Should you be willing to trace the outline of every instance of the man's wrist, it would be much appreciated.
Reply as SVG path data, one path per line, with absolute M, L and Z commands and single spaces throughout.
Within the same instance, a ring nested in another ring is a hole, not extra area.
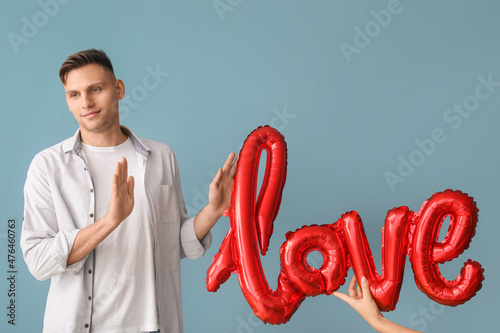
M 217 221 L 223 216 L 223 211 L 215 207 L 213 207 L 209 202 L 205 207 L 204 209 L 206 214 L 209 219 L 215 223 Z
M 107 229 L 111 229 L 108 231 L 113 231 L 120 225 L 121 221 L 117 220 L 117 219 L 110 216 L 109 213 L 105 215 L 98 221 L 97 222 L 101 223 L 104 228 Z
M 196 235 L 199 240 L 203 239 L 210 231 L 211 229 L 219 219 L 222 215 L 218 210 L 208 204 L 194 217 L 194 228 Z

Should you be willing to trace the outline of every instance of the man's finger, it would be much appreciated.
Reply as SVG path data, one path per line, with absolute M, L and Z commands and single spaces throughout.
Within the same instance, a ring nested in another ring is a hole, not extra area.
M 222 171 L 225 173 L 223 174 L 228 174 L 229 171 L 231 166 L 232 161 L 234 160 L 235 154 L 234 152 L 231 152 L 228 157 L 226 161 L 223 166 Z
M 115 170 L 115 174 L 113 174 L 112 185 L 112 194 L 114 195 L 118 188 L 119 181 L 119 177 L 116 171 Z M 117 167 L 118 169 L 118 166 Z
M 121 166 L 120 162 L 117 162 L 116 164 L 114 176 L 117 176 L 116 177 L 116 183 L 118 184 L 120 182 L 121 176 Z M 113 180 L 115 180 L 115 177 L 114 178 Z
M 211 185 L 216 186 L 218 187 L 220 182 L 222 178 L 222 172 L 223 172 L 221 168 L 220 167 L 211 184 Z
M 234 178 L 234 176 L 237 170 L 237 165 L 239 158 L 239 154 L 238 154 L 233 162 L 231 166 L 231 168 L 229 172 L 229 176 L 232 178 Z
M 123 167 L 122 170 L 122 180 L 124 183 L 127 182 L 128 174 L 128 165 L 127 161 L 125 157 L 123 157 L 122 160 Z
M 129 176 L 128 179 L 127 184 L 128 182 L 128 192 L 129 196 L 134 197 L 134 191 L 135 181 L 133 176 Z
M 117 176 L 118 184 L 121 184 L 123 181 L 123 159 L 118 162 L 117 163 L 116 173 L 118 177 Z

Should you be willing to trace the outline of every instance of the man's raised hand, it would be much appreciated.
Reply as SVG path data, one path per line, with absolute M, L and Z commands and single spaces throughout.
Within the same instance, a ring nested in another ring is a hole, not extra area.
M 108 213 L 109 221 L 117 227 L 121 222 L 131 214 L 134 206 L 134 180 L 133 176 L 128 176 L 128 166 L 126 158 L 124 156 L 121 161 L 117 163 L 112 183 L 112 189 L 110 201 L 110 207 Z
M 220 168 L 209 187 L 209 202 L 196 216 L 193 223 L 196 236 L 201 240 L 206 236 L 214 225 L 219 219 L 223 215 L 224 211 L 230 207 L 232 191 L 233 180 L 236 173 L 238 157 L 232 152 L 228 157 L 222 168 Z
M 230 207 L 233 181 L 237 169 L 238 155 L 235 159 L 235 153 L 231 152 L 228 157 L 222 168 L 219 169 L 211 184 L 209 188 L 209 205 L 216 211 L 221 215 L 224 211 Z

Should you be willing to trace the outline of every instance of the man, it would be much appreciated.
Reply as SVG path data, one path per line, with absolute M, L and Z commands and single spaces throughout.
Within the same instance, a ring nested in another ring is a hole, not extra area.
M 174 153 L 167 145 L 140 138 L 119 123 L 119 100 L 125 96 L 124 82 L 115 78 L 111 62 L 103 51 L 92 49 L 72 54 L 62 65 L 59 74 L 65 90 L 67 105 L 80 126 L 74 136 L 37 154 L 30 165 L 25 186 L 25 205 L 21 244 L 25 260 L 31 273 L 39 280 L 51 279 L 44 319 L 44 332 L 108 332 L 131 333 L 159 331 L 163 333 L 182 332 L 181 288 L 180 281 L 180 259 L 187 256 L 192 259 L 201 258 L 211 243 L 210 230 L 230 204 L 232 184 L 237 162 L 233 152 L 214 178 L 209 190 L 209 203 L 193 218 L 188 218 L 183 199 L 178 168 Z

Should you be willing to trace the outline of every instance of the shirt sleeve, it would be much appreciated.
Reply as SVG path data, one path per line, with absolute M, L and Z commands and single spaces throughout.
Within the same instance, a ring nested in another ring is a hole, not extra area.
M 174 154 L 172 152 L 172 162 L 174 166 L 174 184 L 177 196 L 177 200 L 179 208 L 181 223 L 180 231 L 181 251 L 181 258 L 198 259 L 202 257 L 211 245 L 212 241 L 212 236 L 210 232 L 200 241 L 197 237 L 194 228 L 194 217 L 189 217 L 186 209 L 181 186 L 178 165 Z
M 75 238 L 80 229 L 74 228 L 67 228 L 64 230 L 60 230 L 58 223 L 56 211 L 47 172 L 42 162 L 40 157 L 36 156 L 33 160 L 29 168 L 24 189 L 24 197 L 25 201 L 23 222 L 20 243 L 25 261 L 32 275 L 39 280 L 45 280 L 57 274 L 68 272 L 75 274 L 79 272 L 83 267 L 86 257 L 78 262 L 68 266 L 66 265 L 69 254 L 73 246 Z

